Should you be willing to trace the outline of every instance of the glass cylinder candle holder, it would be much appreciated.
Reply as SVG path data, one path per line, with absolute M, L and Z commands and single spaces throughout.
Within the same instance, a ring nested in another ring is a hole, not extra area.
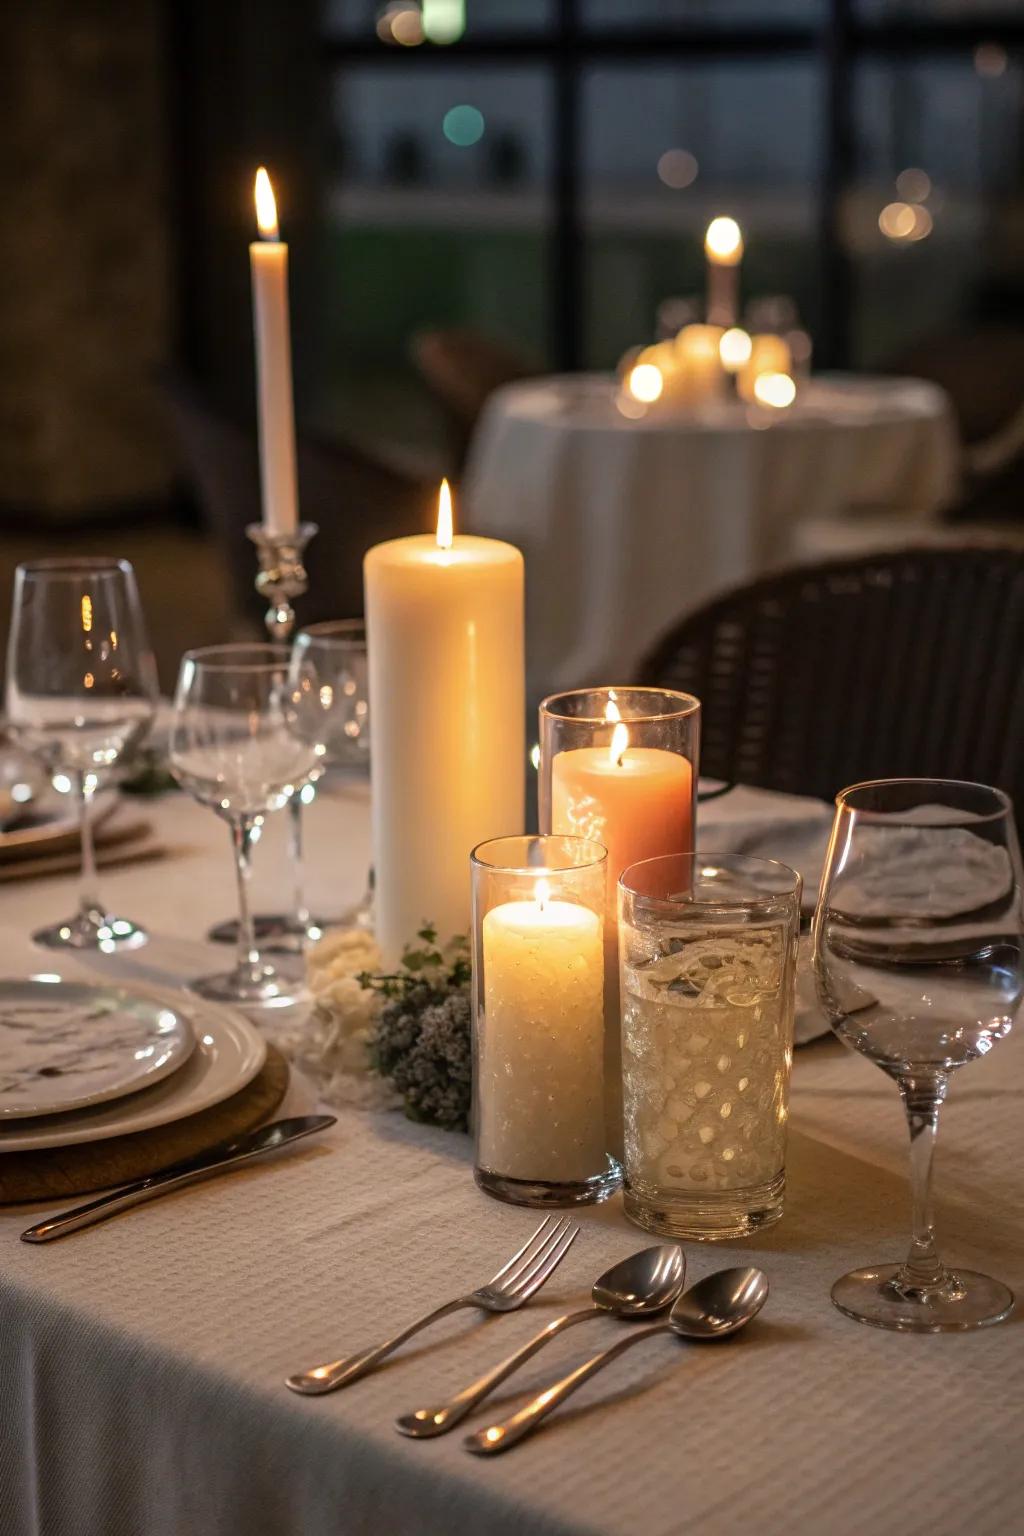
M 794 983 L 802 881 L 794 870 L 769 860 L 699 853 L 654 859 L 628 867 L 618 884 L 625 1141 L 625 1213 L 639 1226 L 680 1239 L 700 1240 L 743 1236 L 777 1221 L 783 1213 L 785 1140 L 794 1014 Z
M 625 866 L 657 856 L 692 851 L 700 733 L 700 701 L 682 692 L 638 687 L 607 687 L 572 691 L 545 698 L 540 707 L 539 821 L 541 833 L 579 836 L 601 843 L 607 850 L 606 997 L 606 1113 L 609 1150 L 618 1158 L 622 1153 L 621 1067 L 616 912 L 616 885 Z
M 534 1206 L 567 1206 L 601 1201 L 621 1185 L 621 1166 L 606 1153 L 604 1118 L 604 940 L 606 889 L 606 850 L 597 843 L 574 837 L 514 836 L 480 844 L 471 854 L 473 909 L 473 1069 L 476 1182 L 489 1193 L 512 1203 Z

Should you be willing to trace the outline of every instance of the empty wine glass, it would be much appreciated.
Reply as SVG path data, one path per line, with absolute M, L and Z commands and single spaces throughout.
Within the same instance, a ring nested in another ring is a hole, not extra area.
M 34 941 L 47 947 L 112 951 L 144 944 L 147 934 L 132 921 L 106 913 L 97 893 L 91 805 L 96 787 L 144 737 L 156 712 L 157 682 L 132 568 L 126 559 L 47 559 L 17 567 L 7 664 L 6 707 L 11 735 L 44 766 L 56 783 L 62 776 L 77 792 L 81 822 L 81 880 L 78 914 L 34 934 Z
M 367 651 L 365 624 L 360 618 L 311 624 L 297 634 L 293 647 L 293 671 L 303 699 L 299 730 L 315 747 L 321 772 L 327 768 L 367 773 L 370 753 Z M 369 885 L 357 906 L 337 921 L 369 923 L 373 899 Z M 315 792 L 315 780 L 304 797 L 307 804 Z M 314 926 L 318 937 L 323 925 L 322 919 Z
M 936 1252 L 930 1201 L 931 1167 L 939 1113 L 953 1070 L 987 1053 L 1011 1029 L 1024 993 L 1024 935 L 1021 861 L 1011 805 L 1002 791 L 968 782 L 905 779 L 864 783 L 843 791 L 839 796 L 814 922 L 814 968 L 819 998 L 838 1037 L 883 1068 L 899 1085 L 910 1129 L 913 1235 L 906 1263 L 872 1265 L 842 1277 L 831 1290 L 835 1306 L 853 1318 L 878 1327 L 927 1332 L 969 1329 L 1000 1321 L 1011 1312 L 1014 1297 L 1004 1284 L 969 1270 L 946 1270 Z
M 238 960 L 231 973 L 201 978 L 190 985 L 207 998 L 249 1005 L 282 1005 L 297 1000 L 298 989 L 259 956 L 248 896 L 252 848 L 266 814 L 283 808 L 316 768 L 316 748 L 296 733 L 302 676 L 290 673 L 291 653 L 285 644 L 242 644 L 192 650 L 183 656 L 176 694 L 170 754 L 171 769 L 181 788 L 228 821 L 235 855 L 239 906 Z

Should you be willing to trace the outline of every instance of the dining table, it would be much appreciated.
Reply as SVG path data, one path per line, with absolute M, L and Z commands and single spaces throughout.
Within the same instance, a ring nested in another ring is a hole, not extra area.
M 733 1339 L 693 1345 L 662 1335 L 640 1344 L 587 1385 L 535 1435 L 504 1455 L 479 1459 L 462 1449 L 463 1430 L 423 1443 L 395 1433 L 397 1415 L 447 1398 L 562 1312 L 584 1305 L 600 1272 L 654 1240 L 624 1219 L 620 1197 L 575 1211 L 581 1234 L 550 1281 L 525 1308 L 500 1317 L 465 1311 L 420 1335 L 360 1382 L 326 1397 L 300 1398 L 283 1386 L 288 1373 L 375 1342 L 438 1303 L 484 1283 L 535 1229 L 539 1213 L 493 1200 L 474 1185 L 469 1137 L 411 1123 L 398 1112 L 339 1107 L 336 1127 L 296 1147 L 43 1246 L 19 1242 L 21 1231 L 57 1206 L 33 1204 L 0 1209 L 0 1528 L 5 1536 L 406 1536 L 652 1536 L 819 1533 L 835 1536 L 1003 1536 L 1022 1527 L 1019 1390 L 1024 1366 L 1024 1313 L 975 1334 L 913 1335 L 884 1332 L 849 1321 L 830 1304 L 831 1283 L 854 1265 L 903 1257 L 909 1231 L 906 1130 L 895 1084 L 827 1035 L 794 1053 L 784 1219 L 744 1241 L 686 1246 L 689 1283 L 723 1266 L 757 1264 L 769 1276 L 770 1296 L 760 1316 Z M 226 827 L 180 793 L 147 804 L 164 856 L 103 874 L 106 900 L 150 928 L 150 944 L 131 953 L 68 961 L 32 947 L 30 932 L 74 904 L 74 877 L 38 879 L 0 890 L 0 928 L 7 976 L 45 973 L 182 987 L 219 959 L 204 933 L 231 910 L 233 878 Z M 1024 1041 L 1013 1036 L 957 1076 L 942 1116 L 937 1172 L 937 1220 L 943 1255 L 1024 1290 Z M 369 857 L 368 787 L 358 780 L 331 786 L 306 813 L 312 903 L 340 913 L 363 892 Z M 484 1425 L 636 1325 L 602 1316 L 549 1345 L 464 1426 Z M 270 817 L 255 861 L 256 905 L 278 905 L 288 889 L 284 817 Z M 701 808 L 701 845 L 722 847 L 733 814 L 728 793 Z M 285 1105 L 311 1108 L 316 1087 L 295 1073 Z M 273 1037 L 283 1023 L 269 1012 L 260 1023 Z
M 949 398 L 938 385 L 922 380 L 839 374 L 816 376 L 802 383 L 792 406 L 777 410 L 726 397 L 678 408 L 660 403 L 647 410 L 627 399 L 611 376 L 585 373 L 523 380 L 500 388 L 490 397 L 473 436 L 463 482 L 464 525 L 472 532 L 510 540 L 525 556 L 530 696 L 604 682 L 609 676 L 632 681 L 644 656 L 671 625 L 722 591 L 783 565 L 798 555 L 801 528 L 884 514 L 905 517 L 908 541 L 955 496 L 960 470 L 958 434 Z

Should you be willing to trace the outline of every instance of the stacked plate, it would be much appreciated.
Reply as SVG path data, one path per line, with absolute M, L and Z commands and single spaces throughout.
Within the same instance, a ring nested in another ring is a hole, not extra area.
M 160 989 L 90 985 L 53 978 L 0 981 L 0 1153 L 33 1151 L 99 1141 L 157 1127 L 196 1114 L 233 1096 L 258 1074 L 266 1058 L 266 1043 L 251 1023 L 226 1007 Z
M 72 798 L 49 791 L 13 800 L 0 781 L 0 881 L 25 879 L 48 874 L 74 873 L 80 866 L 80 833 L 78 809 Z M 155 856 L 162 850 L 154 839 L 151 824 L 129 807 L 114 788 L 96 794 L 91 808 L 96 860 L 99 867 Z

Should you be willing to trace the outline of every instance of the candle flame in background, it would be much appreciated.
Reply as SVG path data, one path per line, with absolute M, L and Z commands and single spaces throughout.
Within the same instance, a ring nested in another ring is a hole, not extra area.
M 777 372 L 765 372 L 756 378 L 753 387 L 755 397 L 760 404 L 777 409 L 783 409 L 792 405 L 796 395 L 796 386 L 794 381 L 788 374 Z
M 540 878 L 536 881 L 535 888 L 536 899 L 542 912 L 550 898 L 550 886 L 549 881 L 545 878 Z
M 731 266 L 737 265 L 743 256 L 744 246 L 742 232 L 736 220 L 727 216 L 719 216 L 712 219 L 707 229 L 705 239 L 705 252 L 709 260 L 718 265 Z
M 655 403 L 662 394 L 664 383 L 661 371 L 655 364 L 639 364 L 630 371 L 627 381 L 627 389 L 634 399 L 645 404 Z
M 625 753 L 629 745 L 629 734 L 626 725 L 620 721 L 615 727 L 612 736 L 609 752 L 610 761 L 614 766 L 621 767 Z
M 534 771 L 539 771 L 541 756 L 540 743 L 535 743 L 531 749 L 530 754 L 530 761 Z
M 437 547 L 442 550 L 450 550 L 453 543 L 453 518 L 451 493 L 448 480 L 443 478 L 439 492 L 436 537 Z
M 730 373 L 738 372 L 749 362 L 752 351 L 752 339 L 746 331 L 739 327 L 733 327 L 724 331 L 719 344 L 719 353 L 723 367 Z
M 878 217 L 879 228 L 883 235 L 894 243 L 912 243 L 926 238 L 933 230 L 933 218 L 927 209 L 920 204 L 907 202 L 892 202 L 883 208 Z
M 265 168 L 261 166 L 256 172 L 254 191 L 258 230 L 264 240 L 277 240 L 279 236 L 276 202 L 269 176 Z

